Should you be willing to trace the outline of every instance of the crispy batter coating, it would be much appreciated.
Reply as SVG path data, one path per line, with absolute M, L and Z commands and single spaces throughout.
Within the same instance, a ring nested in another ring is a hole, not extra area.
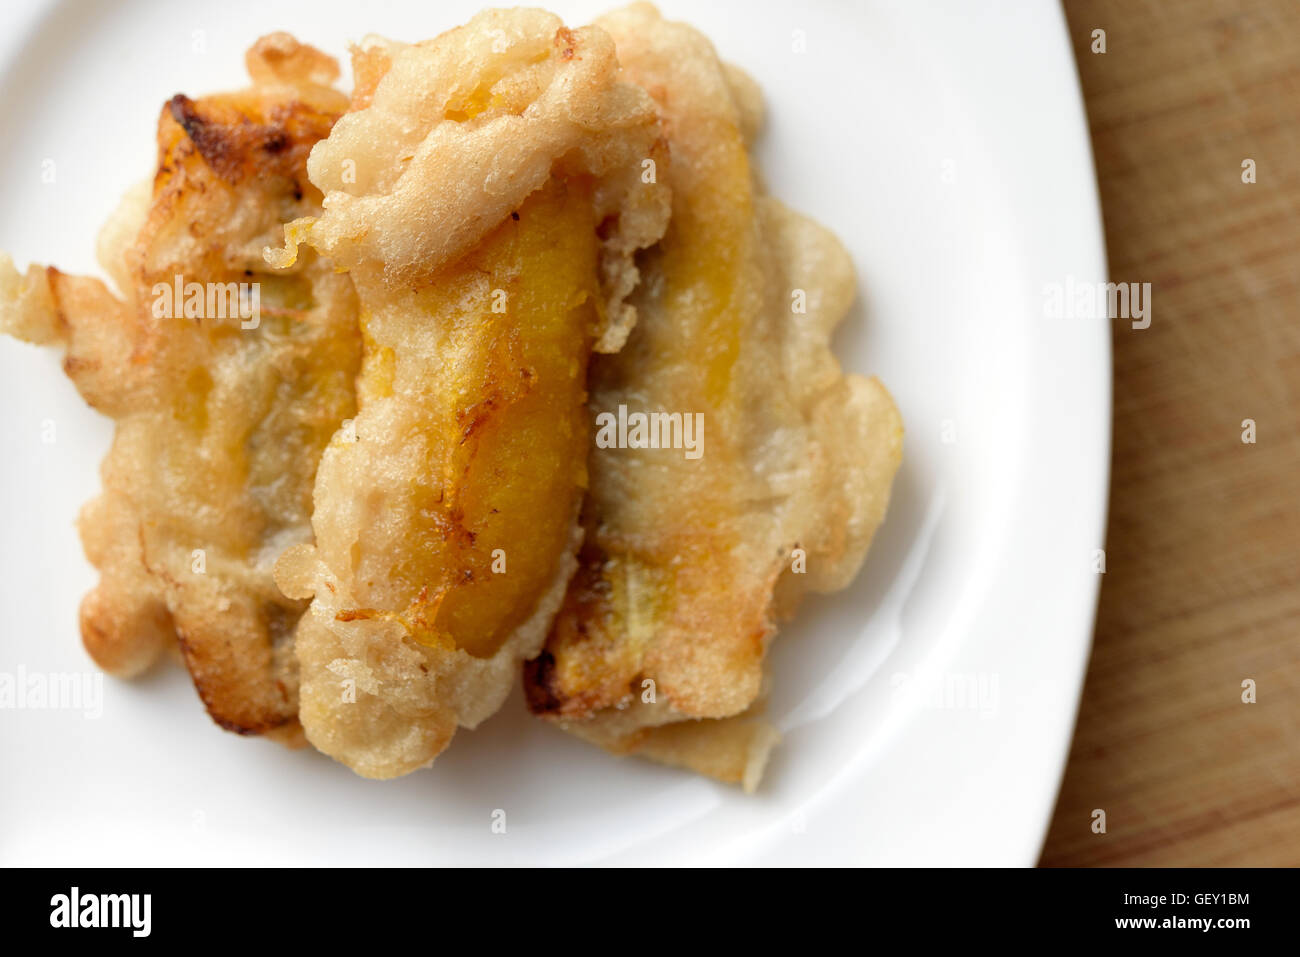
M 273 563 L 285 547 L 310 540 L 311 492 L 321 449 L 355 405 L 353 382 L 361 359 L 356 300 L 351 281 L 311 254 L 288 273 L 269 270 L 260 254 L 287 220 L 319 211 L 321 196 L 305 175 L 307 155 L 348 105 L 345 97 L 328 86 L 339 76 L 336 61 L 282 33 L 261 38 L 246 56 L 254 86 L 242 92 L 193 100 L 179 94 L 163 107 L 158 126 L 158 168 L 151 187 L 133 192 L 100 238 L 100 259 L 125 298 L 119 298 L 100 282 L 33 266 L 22 279 L 7 258 L 0 265 L 0 326 L 23 339 L 66 344 L 65 369 L 89 404 L 117 421 L 112 447 L 102 466 L 103 494 L 85 506 L 79 524 L 87 555 L 102 577 L 81 605 L 81 626 L 86 647 L 101 666 L 120 677 L 138 674 L 176 642 L 211 717 L 227 730 L 297 739 L 297 669 L 290 638 L 306 603 L 284 598 L 272 580 Z M 259 284 L 260 315 L 253 314 L 250 284 L 240 313 L 231 283 Z M 189 283 L 202 284 L 201 300 L 187 313 Z
M 854 578 L 886 509 L 903 439 L 898 410 L 877 380 L 842 374 L 828 346 L 855 293 L 851 261 L 831 233 L 761 193 L 747 150 L 762 121 L 761 91 L 743 72 L 720 63 L 705 37 L 639 3 L 579 30 L 540 10 L 488 10 L 463 27 L 413 47 L 372 36 L 354 49 L 352 99 L 334 91 L 335 61 L 281 33 L 262 38 L 247 54 L 252 89 L 203 99 L 172 98 L 159 117 L 156 178 L 130 194 L 100 237 L 100 260 L 123 295 L 94 280 L 33 266 L 24 277 L 0 253 L 0 330 L 33 342 L 66 345 L 65 369 L 88 402 L 117 422 L 100 495 L 81 513 L 82 542 L 102 578 L 80 609 L 84 643 L 104 669 L 129 677 L 177 647 L 212 718 L 228 730 L 312 744 L 367 777 L 390 778 L 431 763 L 461 726 L 474 727 L 500 707 L 523 661 L 529 708 L 587 741 L 755 788 L 778 735 L 760 716 L 769 642 L 806 593 L 840 590 Z M 622 409 L 704 416 L 703 457 L 675 448 L 605 448 L 593 443 L 593 418 Z M 160 297 L 186 285 L 258 283 L 261 315 L 188 313 L 178 300 L 159 316 Z
M 578 508 L 586 481 L 586 371 L 592 347 L 617 348 L 635 316 L 623 300 L 636 282 L 634 252 L 660 238 L 668 215 L 668 195 L 659 183 L 642 181 L 643 161 L 664 161 L 656 110 L 644 91 L 620 81 L 612 41 L 599 29 L 566 29 L 558 19 L 538 10 L 490 11 L 431 41 L 412 46 L 370 40 L 355 53 L 359 108 L 343 117 L 308 162 L 311 178 L 326 194 L 323 216 L 286 227 L 287 248 L 267 257 L 291 263 L 299 242 L 309 243 L 352 273 L 362 303 L 365 350 L 354 435 L 337 435 L 322 459 L 315 492 L 315 545 L 286 552 L 276 576 L 289 596 L 315 596 L 295 639 L 302 674 L 301 721 L 311 743 L 367 777 L 389 778 L 428 764 L 446 747 L 458 726 L 473 727 L 500 707 L 524 659 L 537 653 L 575 565 Z
M 645 280 L 631 300 L 640 318 L 622 352 L 592 362 L 592 414 L 628 409 L 704 414 L 703 455 L 694 461 L 676 449 L 592 448 L 581 561 L 542 655 L 525 668 L 531 710 L 617 753 L 635 753 L 754 787 L 776 733 L 751 717 L 763 682 L 763 660 L 778 618 L 791 614 L 805 592 L 842 589 L 855 575 L 884 512 L 901 454 L 902 422 L 879 382 L 842 374 L 829 348 L 829 337 L 852 302 L 855 278 L 846 252 L 828 231 L 757 192 L 746 147 L 761 112 L 752 82 L 720 64 L 708 40 L 688 26 L 663 21 L 651 5 L 639 4 L 597 21 L 614 37 L 625 73 L 658 101 L 669 142 L 673 212 L 668 234 L 644 263 Z

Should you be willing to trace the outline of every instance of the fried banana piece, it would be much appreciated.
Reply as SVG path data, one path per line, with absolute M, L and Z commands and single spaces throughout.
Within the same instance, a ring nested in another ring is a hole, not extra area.
M 158 126 L 158 168 L 151 187 L 134 192 L 100 238 L 100 260 L 126 298 L 119 298 L 100 282 L 33 266 L 22 280 L 7 260 L 0 270 L 0 325 L 22 339 L 66 344 L 65 369 L 89 404 L 117 421 L 113 443 L 102 466 L 103 494 L 84 508 L 79 524 L 87 555 L 102 577 L 80 607 L 84 644 L 101 667 L 122 677 L 137 674 L 177 643 L 213 721 L 234 732 L 300 739 L 292 631 L 307 604 L 285 598 L 273 582 L 273 563 L 285 547 L 310 540 L 311 490 L 320 453 L 341 422 L 353 413 L 361 347 L 352 281 L 314 255 L 303 256 L 292 272 L 270 271 L 261 254 L 287 219 L 320 211 L 321 195 L 306 178 L 306 156 L 347 107 L 347 97 L 329 87 L 339 75 L 336 61 L 283 33 L 260 38 L 246 56 L 253 86 L 245 91 L 193 100 L 179 94 L 163 107 Z
M 298 629 L 302 724 L 311 743 L 364 776 L 389 779 L 428 764 L 447 746 L 458 726 L 473 727 L 500 707 L 525 659 L 537 653 L 576 564 L 577 512 L 586 483 L 586 373 L 592 348 L 617 348 L 635 317 L 623 300 L 637 280 L 633 254 L 662 235 L 670 205 L 664 187 L 642 178 L 643 163 L 664 161 L 654 103 L 643 91 L 620 81 L 612 41 L 598 29 L 571 30 L 540 10 L 490 11 L 428 43 L 407 46 L 372 40 L 354 54 L 358 107 L 312 154 L 308 170 L 327 196 L 321 218 L 286 226 L 287 248 L 267 258 L 291 262 L 297 242 L 308 242 L 351 271 L 361 300 L 365 348 L 354 433 L 335 436 L 322 459 L 315 492 L 315 545 L 285 553 L 276 575 L 288 595 L 314 598 Z
M 640 318 L 623 351 L 593 361 L 591 410 L 599 416 L 619 410 L 703 414 L 704 439 L 698 459 L 674 448 L 592 448 L 581 561 L 542 655 L 525 667 L 530 709 L 617 753 L 635 753 L 754 788 L 777 733 L 755 717 L 763 681 L 763 660 L 778 619 L 793 612 L 804 592 L 841 589 L 854 577 L 887 506 L 890 484 L 900 461 L 902 430 L 897 410 L 879 382 L 842 374 L 829 348 L 830 335 L 852 302 L 855 278 L 846 252 L 829 232 L 757 192 L 745 142 L 760 122 L 757 89 L 738 71 L 722 66 L 706 38 L 688 26 L 666 22 L 648 4 L 638 4 L 597 21 L 614 37 L 625 73 L 653 94 L 662 112 L 673 161 L 668 174 L 674 205 L 668 233 L 644 265 L 645 279 L 632 300 Z

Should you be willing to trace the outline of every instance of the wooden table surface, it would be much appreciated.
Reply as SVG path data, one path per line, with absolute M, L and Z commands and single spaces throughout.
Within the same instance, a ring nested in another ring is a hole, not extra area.
M 1091 126 L 1113 281 L 1152 282 L 1152 323 L 1145 331 L 1114 322 L 1114 435 L 1109 530 L 1094 649 L 1069 763 L 1041 862 L 1044 866 L 1300 866 L 1300 1 L 1068 0 L 1065 4 Z M 1105 30 L 1106 52 L 1092 53 L 1095 29 Z M 1243 160 L 1254 160 L 1256 183 L 1243 183 Z M 1255 682 L 1256 703 L 1242 702 L 1246 679 Z M 1255 443 L 1242 442 L 1246 419 L 1255 421 Z M 1105 834 L 1092 830 L 1096 809 L 1105 811 Z

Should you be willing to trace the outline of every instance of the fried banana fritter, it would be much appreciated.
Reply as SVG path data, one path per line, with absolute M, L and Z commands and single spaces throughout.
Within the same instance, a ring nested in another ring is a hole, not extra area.
M 179 94 L 163 107 L 158 126 L 158 168 L 151 187 L 134 192 L 101 237 L 100 260 L 124 297 L 119 299 L 101 281 L 34 266 L 21 278 L 7 258 L 0 265 L 0 327 L 28 341 L 66 345 L 64 368 L 88 403 L 117 422 L 112 447 L 102 466 L 103 494 L 84 507 L 79 524 L 87 555 L 102 577 L 81 604 L 81 627 L 86 648 L 105 670 L 124 677 L 138 674 L 177 642 L 209 715 L 227 730 L 297 739 L 297 670 L 291 635 L 306 603 L 285 598 L 273 582 L 272 567 L 283 548 L 310 540 L 311 490 L 321 449 L 355 407 L 353 382 L 361 360 L 356 297 L 350 280 L 314 255 L 303 256 L 291 272 L 269 270 L 261 254 L 287 220 L 320 211 L 321 194 L 306 178 L 306 156 L 347 107 L 347 98 L 330 87 L 339 74 L 335 60 L 281 33 L 259 39 L 245 59 L 254 85 L 245 91 L 193 100 Z
M 0 254 L 0 330 L 32 342 L 66 346 L 65 370 L 87 401 L 117 423 L 99 497 L 85 506 L 79 524 L 87 555 L 102 575 L 80 614 L 85 647 L 108 672 L 131 677 L 177 648 L 212 719 L 229 730 L 311 743 L 366 777 L 391 778 L 431 763 L 461 726 L 474 727 L 500 707 L 523 663 L 529 708 L 585 740 L 754 788 L 778 733 L 760 718 L 768 644 L 807 593 L 843 589 L 857 573 L 886 508 L 901 454 L 902 422 L 880 383 L 841 372 L 828 343 L 854 297 L 853 265 L 833 234 L 761 193 L 748 151 L 763 113 L 759 89 L 695 31 L 639 3 L 579 30 L 540 10 L 495 10 L 415 46 L 372 38 L 353 50 L 353 96 L 336 92 L 337 63 L 283 33 L 262 38 L 247 54 L 251 89 L 198 100 L 177 95 L 161 111 L 155 180 L 132 192 L 100 237 L 99 257 L 121 295 L 96 280 L 34 266 L 23 276 Z M 671 443 L 609 448 L 599 423 L 631 411 L 703 423 L 697 455 Z
M 690 27 L 662 20 L 651 5 L 639 4 L 597 21 L 613 36 L 627 77 L 650 92 L 659 104 L 671 154 L 672 217 L 667 234 L 643 264 L 644 281 L 631 300 L 640 317 L 622 352 L 593 360 L 590 404 L 594 416 L 626 409 L 703 415 L 705 440 L 697 460 L 671 448 L 592 448 L 580 563 L 542 655 L 525 667 L 529 707 L 580 736 L 620 753 L 634 753 L 755 786 L 776 732 L 751 716 L 763 683 L 763 659 L 778 619 L 792 613 L 804 592 L 842 589 L 855 575 L 885 510 L 901 451 L 902 425 L 892 401 L 877 380 L 842 374 L 829 349 L 829 337 L 851 304 L 855 279 L 847 254 L 832 234 L 757 191 L 745 141 L 759 122 L 757 90 L 740 72 L 723 67 L 706 38 Z
M 315 492 L 315 545 L 286 552 L 276 573 L 287 594 L 314 599 L 298 630 L 302 724 L 311 743 L 367 777 L 389 778 L 428 764 L 446 747 L 458 726 L 473 727 L 500 707 L 524 659 L 537 654 L 575 565 L 578 508 L 587 479 L 586 373 L 592 348 L 617 349 L 635 318 L 623 299 L 637 282 L 633 254 L 662 235 L 670 204 L 664 187 L 642 173 L 665 161 L 654 104 L 643 90 L 620 81 L 613 43 L 597 28 L 571 30 L 541 10 L 490 11 L 427 43 L 407 47 L 376 40 L 355 53 L 356 106 L 310 156 L 310 178 L 326 192 L 323 216 L 286 227 L 287 250 L 267 258 L 290 263 L 298 242 L 309 243 L 351 272 L 361 301 L 365 347 L 354 433 L 337 435 L 322 459 Z

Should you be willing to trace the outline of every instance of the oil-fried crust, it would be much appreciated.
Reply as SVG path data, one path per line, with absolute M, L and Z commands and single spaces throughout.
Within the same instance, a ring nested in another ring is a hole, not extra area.
M 179 94 L 162 108 L 155 180 L 130 195 L 100 238 L 100 257 L 124 299 L 98 281 L 35 266 L 23 277 L 0 255 L 0 329 L 28 341 L 66 345 L 65 369 L 88 402 L 118 423 L 99 496 L 79 519 L 85 550 L 102 577 L 80 608 L 84 643 L 105 670 L 131 676 L 176 647 L 214 721 L 231 731 L 314 745 L 368 777 L 393 777 L 431 762 L 461 726 L 473 727 L 500 707 L 522 660 L 531 710 L 613 753 L 640 755 L 754 789 L 778 734 L 760 718 L 767 645 L 806 593 L 844 588 L 856 574 L 885 509 L 902 450 L 899 414 L 879 382 L 841 373 L 828 342 L 854 297 L 853 266 L 832 234 L 762 194 L 747 154 L 763 118 L 760 91 L 741 71 L 720 63 L 705 37 L 641 3 L 576 31 L 540 10 L 488 11 L 461 28 L 415 47 L 370 37 L 352 52 L 356 85 L 350 102 L 334 89 L 335 61 L 281 33 L 262 38 L 248 53 L 251 90 L 194 100 Z M 589 359 L 592 414 L 629 408 L 705 416 L 703 458 L 666 450 L 592 448 L 588 480 L 586 390 Z M 241 329 L 239 317 L 158 318 L 155 303 L 175 282 L 261 284 L 261 324 Z
M 597 719 L 559 723 L 565 731 L 618 755 L 634 755 L 671 766 L 683 768 L 729 784 L 737 784 L 750 794 L 758 787 L 772 750 L 781 739 L 776 729 L 760 717 L 749 713 L 723 719 L 689 719 L 667 708 L 653 714 L 649 709 L 636 709 L 630 712 L 610 712 Z
M 121 676 L 139 674 L 170 646 L 178 646 L 210 715 L 222 727 L 244 734 L 269 733 L 287 743 L 299 742 L 296 663 L 290 637 L 306 603 L 285 599 L 272 580 L 272 563 L 284 547 L 310 539 L 311 490 L 320 451 L 343 419 L 352 414 L 360 348 L 355 295 L 349 280 L 315 257 L 306 257 L 290 275 L 271 274 L 260 253 L 286 219 L 319 211 L 321 196 L 306 178 L 306 156 L 346 107 L 346 97 L 328 86 L 339 76 L 336 62 L 284 33 L 261 38 L 246 59 L 255 86 L 243 92 L 193 100 L 180 94 L 163 106 L 158 125 L 158 167 L 150 189 L 133 191 L 100 238 L 101 261 L 126 298 L 118 299 L 101 282 L 33 267 L 22 281 L 7 260 L 0 269 L 0 325 L 25 340 L 66 344 L 65 369 L 89 404 L 117 420 L 113 445 L 102 466 L 104 493 L 84 508 L 79 525 L 88 557 L 102 576 L 81 607 L 85 646 L 104 669 Z M 242 316 L 205 294 L 216 283 L 259 284 L 260 316 Z M 178 279 L 204 288 L 203 305 L 187 318 L 183 302 L 165 304 Z
M 525 659 L 537 653 L 575 565 L 577 513 L 586 479 L 586 368 L 593 348 L 617 348 L 635 316 L 624 300 L 636 282 L 635 252 L 660 238 L 668 215 L 668 194 L 654 178 L 642 179 L 643 162 L 666 162 L 654 105 L 644 91 L 621 82 L 611 41 L 598 29 L 571 29 L 541 10 L 489 11 L 427 43 L 410 46 L 371 40 L 355 53 L 358 105 L 311 155 L 310 176 L 326 193 L 324 215 L 286 227 L 287 247 L 269 258 L 292 263 L 299 241 L 313 245 L 352 273 L 362 301 L 366 344 L 354 441 L 335 440 L 323 456 L 315 493 L 315 546 L 286 552 L 276 573 L 287 595 L 315 597 L 295 640 L 302 667 L 301 723 L 313 745 L 367 777 L 394 777 L 429 763 L 446 747 L 458 726 L 472 727 L 500 707 Z
M 779 618 L 791 613 L 805 592 L 841 589 L 855 576 L 887 505 L 891 481 L 900 461 L 902 430 L 896 408 L 878 381 L 843 375 L 829 350 L 829 338 L 854 298 L 854 275 L 847 253 L 829 232 L 758 193 L 746 151 L 762 112 L 756 90 L 736 69 L 722 67 L 707 39 L 688 26 L 664 22 L 650 5 L 639 4 L 597 21 L 614 37 L 626 75 L 649 90 L 660 106 L 673 160 L 667 177 L 675 200 L 669 233 L 643 267 L 644 282 L 632 301 L 640 317 L 623 352 L 593 361 L 591 406 L 595 414 L 619 409 L 704 414 L 702 457 L 689 460 L 681 450 L 593 448 L 580 563 L 543 654 L 524 671 L 530 709 L 617 753 L 636 753 L 753 787 L 776 734 L 751 715 L 763 683 L 763 659 Z

